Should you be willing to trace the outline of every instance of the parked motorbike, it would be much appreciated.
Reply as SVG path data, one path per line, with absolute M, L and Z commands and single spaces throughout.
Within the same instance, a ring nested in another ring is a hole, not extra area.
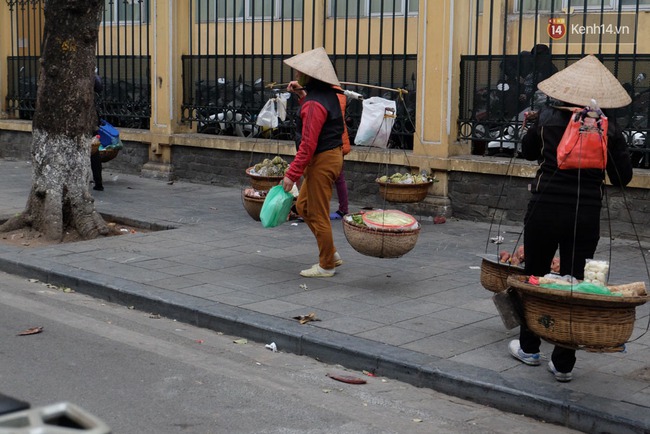
M 265 91 L 262 79 L 258 78 L 252 85 L 244 82 L 240 76 L 237 84 L 232 86 L 223 78 L 219 78 L 214 88 L 202 83 L 197 83 L 197 86 L 204 86 L 205 90 L 196 93 L 206 96 L 215 95 L 204 103 L 203 107 L 196 112 L 199 118 L 198 132 L 213 134 L 229 135 L 243 137 L 254 137 L 260 134 L 260 129 L 255 123 L 257 114 L 268 98 L 272 96 L 272 91 Z M 215 93 L 210 93 L 213 88 Z
M 477 139 L 487 143 L 485 153 L 491 156 L 513 156 L 517 151 L 517 145 L 521 131 L 520 130 L 524 114 L 530 108 L 520 109 L 518 83 L 511 81 L 500 81 L 494 89 L 484 88 L 479 89 L 475 97 L 475 103 L 474 118 L 477 122 L 473 135 Z
M 632 161 L 633 167 L 644 168 L 650 167 L 650 149 L 645 145 L 648 143 L 650 108 L 650 86 L 640 91 L 634 91 L 639 88 L 642 88 L 647 78 L 647 74 L 643 72 L 636 76 L 633 87 L 629 82 L 623 85 L 630 92 L 632 99 L 632 103 L 627 107 L 617 111 L 616 115 L 618 124 L 625 129 L 624 135 L 626 136 L 628 147 Z
M 37 77 L 33 75 L 28 76 L 25 70 L 25 66 L 21 66 L 19 70 L 18 79 L 18 100 L 19 118 L 29 120 L 33 119 L 35 108 L 37 93 Z

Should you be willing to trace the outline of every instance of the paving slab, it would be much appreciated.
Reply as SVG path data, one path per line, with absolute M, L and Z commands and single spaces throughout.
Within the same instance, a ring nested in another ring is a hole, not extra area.
M 335 243 L 345 262 L 330 279 L 303 279 L 298 272 L 317 261 L 317 246 L 305 223 L 290 223 L 268 230 L 250 218 L 242 206 L 241 192 L 245 185 L 220 186 L 178 182 L 171 183 L 112 172 L 109 165 L 104 169 L 105 191 L 93 193 L 97 210 L 107 217 L 167 229 L 44 247 L 0 245 L 0 271 L 69 287 L 88 294 L 263 343 L 276 342 L 280 350 L 308 356 L 412 383 L 588 432 L 650 432 L 650 361 L 649 304 L 638 307 L 634 333 L 625 353 L 601 354 L 578 352 L 573 382 L 560 385 L 543 367 L 526 367 L 508 356 L 507 345 L 518 331 L 505 329 L 488 292 L 480 284 L 480 254 L 513 247 L 522 228 L 450 219 L 438 226 L 419 215 L 422 227 L 415 249 L 398 259 L 383 259 L 365 256 L 355 251 L 346 240 L 340 220 L 333 223 Z M 602 240 L 596 257 L 612 260 L 611 282 L 649 281 L 643 256 L 649 249 L 634 240 Z M 0 220 L 23 209 L 30 189 L 31 169 L 29 162 L 0 158 Z M 363 207 L 390 208 L 378 195 L 350 205 L 351 211 Z M 320 321 L 300 325 L 293 316 L 315 312 Z M 502 246 L 493 245 L 489 240 L 499 233 L 506 239 Z M 553 346 L 542 343 L 543 358 L 547 361 Z

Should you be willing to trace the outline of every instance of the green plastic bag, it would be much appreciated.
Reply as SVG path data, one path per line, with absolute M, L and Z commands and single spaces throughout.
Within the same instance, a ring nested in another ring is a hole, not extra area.
M 570 291 L 572 290 L 577 292 L 600 295 L 621 296 L 621 294 L 613 293 L 606 287 L 587 282 L 583 282 L 572 286 L 571 285 L 553 284 L 545 284 L 539 285 L 546 288 L 563 290 Z
M 276 185 L 269 190 L 266 197 L 260 212 L 260 219 L 263 227 L 270 228 L 278 226 L 287 221 L 288 216 L 293 202 L 293 194 L 284 191 L 282 185 Z

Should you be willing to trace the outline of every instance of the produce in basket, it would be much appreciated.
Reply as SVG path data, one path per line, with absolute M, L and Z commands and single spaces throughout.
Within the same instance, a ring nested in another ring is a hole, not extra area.
M 385 175 L 380 177 L 375 181 L 382 183 L 412 184 L 421 184 L 431 182 L 439 182 L 434 176 L 423 170 L 419 174 L 403 173 L 396 173 L 389 176 Z
M 279 177 L 284 176 L 289 164 L 280 156 L 277 156 L 272 159 L 264 159 L 261 163 L 257 163 L 253 168 L 249 174 L 253 175 L 268 177 Z
M 261 199 L 266 197 L 267 191 L 259 190 L 257 190 L 253 188 L 246 188 L 244 191 L 244 195 L 247 197 L 252 198 L 256 198 Z
M 499 256 L 499 262 L 504 264 L 517 265 L 523 267 L 525 261 L 524 246 L 519 246 L 512 254 L 505 250 L 500 251 Z M 560 269 L 560 257 L 554 257 L 551 264 L 551 271 L 554 273 L 559 273 Z
M 646 287 L 644 282 L 634 282 L 627 284 L 605 286 L 585 280 L 581 282 L 577 281 L 571 282 L 567 281 L 565 277 L 549 275 L 543 276 L 529 276 L 528 283 L 551 289 L 569 290 L 584 293 L 601 295 L 620 296 L 628 297 L 645 296 L 647 295 Z
M 520 265 L 524 263 L 525 259 L 524 250 L 524 246 L 519 246 L 512 255 L 507 250 L 502 250 L 499 254 L 499 261 L 502 263 L 507 263 L 513 265 Z
M 414 217 L 399 210 L 375 210 L 346 216 L 347 220 L 353 222 L 358 225 L 365 226 L 372 229 L 405 231 L 417 229 L 420 225 Z

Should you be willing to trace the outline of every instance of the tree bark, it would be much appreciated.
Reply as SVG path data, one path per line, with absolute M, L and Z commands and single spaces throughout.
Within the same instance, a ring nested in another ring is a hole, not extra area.
M 32 153 L 33 173 L 32 186 L 25 210 L 20 214 L 0 226 L 0 232 L 9 231 L 28 226 L 40 232 L 49 240 L 62 240 L 65 231 L 76 230 L 84 240 L 108 234 L 108 229 L 102 217 L 95 210 L 93 198 L 89 191 L 90 169 L 90 146 L 97 127 L 97 118 L 94 102 L 94 81 L 96 61 L 95 53 L 98 35 L 99 21 L 104 4 L 103 0 L 46 0 L 44 14 L 45 20 L 35 116 L 33 122 Z

